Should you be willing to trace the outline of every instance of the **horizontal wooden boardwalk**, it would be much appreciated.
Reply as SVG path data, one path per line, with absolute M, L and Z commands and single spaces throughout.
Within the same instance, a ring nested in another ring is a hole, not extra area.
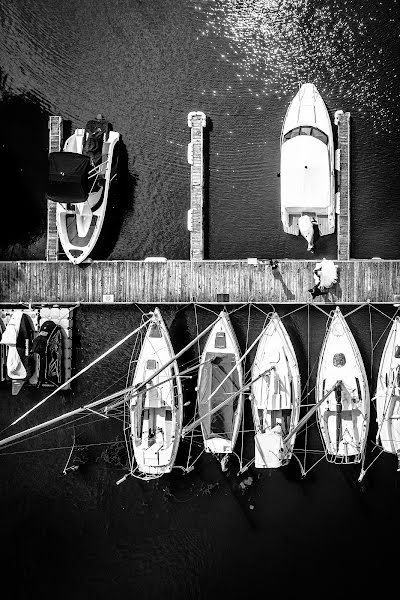
M 67 261 L 56 261 L 0 262 L 0 303 L 11 304 L 23 302 L 46 303 L 96 303 L 100 302 L 139 303 L 231 302 L 238 303 L 244 302 L 297 303 L 309 302 L 311 298 L 308 290 L 313 284 L 313 269 L 316 261 L 280 261 L 277 269 L 273 271 L 266 260 L 251 264 L 246 260 L 236 261 L 178 261 L 156 262 L 132 261 L 95 261 L 81 268 Z M 373 302 L 393 303 L 395 295 L 400 294 L 400 261 L 382 260 L 349 260 L 337 262 L 339 269 L 339 279 L 328 295 L 315 299 L 322 302 L 353 303 Z
M 337 238 L 338 260 L 348 260 L 350 257 L 350 112 L 337 111 L 338 130 L 339 170 L 339 211 L 337 221 Z
M 191 129 L 191 141 L 188 147 L 188 161 L 191 166 L 190 193 L 191 206 L 190 211 L 190 254 L 191 260 L 202 260 L 204 257 L 204 228 L 203 215 L 204 193 L 204 168 L 203 145 L 203 129 L 206 124 L 206 117 L 204 113 L 200 112 L 191 112 L 188 116 L 188 125 Z

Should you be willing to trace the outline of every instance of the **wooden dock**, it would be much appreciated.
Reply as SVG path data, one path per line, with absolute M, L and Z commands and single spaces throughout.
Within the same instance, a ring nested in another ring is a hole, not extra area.
M 337 223 L 337 244 L 338 260 L 348 260 L 350 257 L 350 112 L 337 111 L 335 115 L 335 121 L 338 126 L 338 145 L 336 165 L 339 177 L 339 190 L 337 196 L 337 210 L 338 214 Z
M 282 304 L 287 303 L 294 304 L 312 302 L 308 290 L 313 284 L 313 271 L 315 260 L 300 261 L 281 260 L 276 270 L 272 270 L 268 260 L 208 261 L 175 261 L 157 262 L 135 261 L 95 261 L 81 268 L 67 261 L 48 262 L 44 261 L 10 262 L 0 262 L 0 302 L 4 305 L 24 302 L 65 304 L 84 303 L 186 303 L 195 301 L 201 303 L 229 303 L 257 302 Z M 400 294 L 400 261 L 382 260 L 350 260 L 338 262 L 339 281 L 326 296 L 318 297 L 315 301 L 324 303 L 355 304 L 370 301 L 374 303 L 395 303 L 394 296 Z
M 46 261 L 54 261 L 58 259 L 58 235 L 56 223 L 56 203 L 49 200 L 47 202 L 47 229 L 46 252 Z M 62 145 L 62 118 L 59 116 L 49 116 L 49 153 L 54 152 L 60 152 Z
M 203 145 L 203 129 L 206 125 L 206 116 L 202 111 L 188 113 L 188 125 L 191 129 L 191 141 L 188 145 L 188 161 L 191 166 L 190 191 L 190 209 L 188 215 L 188 228 L 190 232 L 190 260 L 204 260 L 204 229 L 203 214 L 204 192 L 204 168 Z

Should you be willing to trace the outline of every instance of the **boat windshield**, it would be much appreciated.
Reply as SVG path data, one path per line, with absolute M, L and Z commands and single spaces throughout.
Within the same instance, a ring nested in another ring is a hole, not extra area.
M 283 142 L 298 136 L 301 135 L 306 135 L 314 137 L 318 139 L 324 143 L 324 144 L 328 145 L 328 136 L 319 129 L 315 127 L 307 126 L 303 126 L 292 129 L 284 135 Z
M 229 377 L 218 390 L 211 400 L 209 398 L 214 391 L 220 384 L 236 363 L 235 355 L 231 354 L 207 353 L 205 359 L 199 390 L 199 416 L 204 416 L 213 409 L 217 407 L 236 391 L 239 390 L 239 382 L 238 371 L 236 368 Z M 237 394 L 231 401 L 224 405 L 209 417 L 205 417 L 202 422 L 206 439 L 211 438 L 218 437 L 229 440 L 232 439 L 234 420 L 239 398 Z

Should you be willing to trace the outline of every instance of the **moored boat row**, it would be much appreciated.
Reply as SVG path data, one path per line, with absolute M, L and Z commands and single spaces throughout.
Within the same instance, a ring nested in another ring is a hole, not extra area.
M 143 323 L 128 336 L 145 331 L 142 343 L 135 349 L 125 391 L 97 401 L 55 419 L 51 422 L 106 404 L 105 413 L 122 403 L 127 407 L 128 419 L 126 434 L 131 461 L 130 473 L 146 480 L 157 478 L 171 471 L 175 465 L 180 440 L 200 424 L 204 450 L 216 456 L 224 469 L 229 456 L 233 454 L 241 426 L 245 397 L 249 397 L 254 425 L 254 463 L 256 468 L 277 468 L 288 464 L 294 452 L 296 435 L 315 413 L 327 461 L 339 464 L 357 464 L 364 460 L 370 417 L 370 397 L 368 380 L 360 352 L 340 308 L 333 310 L 320 354 L 315 387 L 315 403 L 300 420 L 301 398 L 300 374 L 294 347 L 280 317 L 274 312 L 268 315 L 262 331 L 242 356 L 228 313 L 224 309 L 211 324 L 178 353 L 174 353 L 168 330 L 158 308 L 146 315 Z M 400 317 L 395 317 L 380 362 L 376 395 L 378 429 L 377 441 L 384 451 L 400 456 Z M 36 358 L 36 368 L 28 370 L 33 351 L 25 352 L 27 344 L 18 342 L 22 329 L 15 326 L 27 316 L 16 311 L 3 331 L 2 344 L 9 346 L 7 361 L 8 377 L 12 371 L 15 380 L 25 381 L 34 376 L 48 379 L 48 343 L 41 358 Z M 197 370 L 197 393 L 196 414 L 193 421 L 183 426 L 183 401 L 182 378 L 193 369 Z M 177 359 L 208 333 L 197 365 L 181 372 Z M 257 343 L 257 347 L 249 375 L 245 376 L 242 360 Z M 54 326 L 44 332 L 50 341 L 58 329 Z M 25 431 L 0 441 L 0 446 L 23 435 Z M 123 399 L 113 404 L 107 403 L 122 395 Z M 48 422 L 34 427 L 35 431 L 45 427 Z

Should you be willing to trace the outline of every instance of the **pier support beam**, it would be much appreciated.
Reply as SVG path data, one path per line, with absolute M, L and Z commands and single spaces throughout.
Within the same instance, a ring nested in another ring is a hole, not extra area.
M 58 235 L 56 223 L 56 203 L 49 200 L 47 202 L 47 230 L 46 253 L 46 261 L 54 261 L 58 259 Z M 60 152 L 62 145 L 62 118 L 59 116 L 49 116 L 49 153 L 54 152 Z
M 336 152 L 336 167 L 338 171 L 339 189 L 337 196 L 337 211 L 338 215 L 337 234 L 338 260 L 350 260 L 350 113 L 339 110 L 335 114 L 335 123 L 338 127 L 338 149 Z
M 203 213 L 204 191 L 204 169 L 203 146 L 203 129 L 206 124 L 206 115 L 202 112 L 198 111 L 188 113 L 188 125 L 191 129 L 191 140 L 188 146 L 188 161 L 191 166 L 190 197 L 190 209 L 188 213 L 188 228 L 190 232 L 190 260 L 204 260 L 204 234 Z

